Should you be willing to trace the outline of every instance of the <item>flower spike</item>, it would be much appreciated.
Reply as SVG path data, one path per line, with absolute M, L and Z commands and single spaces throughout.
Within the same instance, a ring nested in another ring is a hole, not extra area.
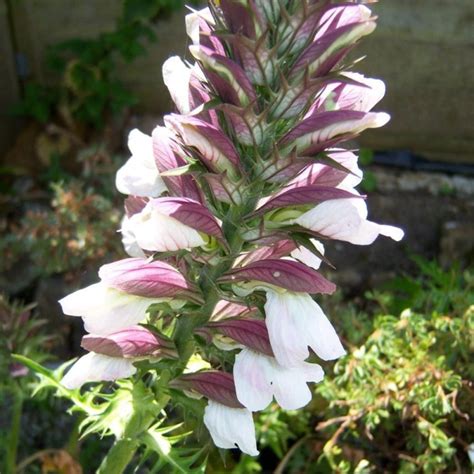
M 137 374 L 132 381 L 116 383 L 118 394 L 107 392 L 104 414 L 115 397 L 120 398 L 124 385 L 149 392 L 150 407 L 158 406 L 156 427 L 165 422 L 166 415 L 185 396 L 208 399 L 192 405 L 193 415 L 199 411 L 215 445 L 225 449 L 237 448 L 252 456 L 258 455 L 252 412 L 265 409 L 273 400 L 286 410 L 299 409 L 311 401 L 310 383 L 319 383 L 325 374 L 315 360 L 334 360 L 346 354 L 335 327 L 314 298 L 335 292 L 336 286 L 325 278 L 325 248 L 335 239 L 368 246 L 381 234 L 400 241 L 403 230 L 369 221 L 366 201 L 356 188 L 363 180 L 356 151 L 343 148 L 344 144 L 367 129 L 384 126 L 390 115 L 373 110 L 385 94 L 384 82 L 353 72 L 347 56 L 362 38 L 375 30 L 376 18 L 365 4 L 372 0 L 209 0 L 208 7 L 185 16 L 193 64 L 172 56 L 163 64 L 163 78 L 176 108 L 150 136 L 133 129 L 129 136 L 130 157 L 116 174 L 117 190 L 127 195 L 120 233 L 128 258 L 100 267 L 100 281 L 60 300 L 64 313 L 82 317 L 87 331 L 81 345 L 90 352 L 78 360 L 61 380 L 64 386 L 73 390 L 88 382 L 114 381 Z M 149 416 L 132 416 L 126 435 L 142 442 L 142 433 L 150 434 Z

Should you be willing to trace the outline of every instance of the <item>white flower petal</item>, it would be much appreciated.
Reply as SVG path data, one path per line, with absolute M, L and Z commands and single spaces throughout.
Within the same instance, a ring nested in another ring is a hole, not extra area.
M 135 373 L 137 369 L 133 366 L 133 361 L 121 358 L 111 357 L 91 352 L 78 360 L 68 371 L 61 381 L 64 386 L 69 389 L 74 389 L 79 388 L 84 384 L 88 382 L 113 381 L 123 378 L 127 378 Z
M 264 409 L 271 403 L 273 396 L 273 389 L 267 376 L 271 370 L 270 357 L 265 356 L 246 348 L 241 351 L 235 358 L 233 372 L 237 397 L 240 402 L 251 411 L 259 411 Z
M 140 156 L 144 157 L 145 161 L 153 162 L 152 143 L 152 138 L 148 135 L 142 132 L 138 129 L 133 129 L 129 132 L 128 139 L 128 147 L 132 155 Z
M 147 205 L 140 213 L 133 215 L 130 219 L 130 225 L 133 229 L 138 245 L 145 250 L 165 252 L 163 251 L 173 251 L 201 246 L 206 243 L 198 231 L 180 222 L 176 219 L 161 213 Z
M 167 190 L 166 186 L 153 164 L 153 168 L 149 166 L 138 157 L 133 156 L 117 171 L 116 178 L 116 187 L 118 191 L 124 194 L 145 197 L 157 197 Z
M 305 339 L 305 329 L 301 327 L 301 321 L 305 322 L 304 313 L 307 309 L 304 305 L 299 304 L 299 300 L 294 300 L 285 293 L 266 290 L 267 297 L 265 305 L 266 323 L 269 334 L 270 342 L 277 361 L 282 365 L 288 367 L 294 367 L 299 365 L 303 361 L 309 357 L 308 345 Z
M 295 219 L 295 223 L 312 230 L 326 237 L 349 242 L 356 245 L 370 245 L 380 234 L 390 237 L 395 240 L 401 240 L 404 234 L 402 230 L 395 227 L 377 224 L 366 220 L 367 216 L 367 207 L 364 200 L 356 198 L 349 199 L 341 199 L 325 201 L 306 213 Z
M 286 367 L 299 367 L 304 360 L 309 356 L 308 346 L 312 348 L 317 355 L 326 361 L 343 356 L 345 351 L 333 327 L 317 303 L 307 293 L 283 292 L 277 292 L 267 289 L 267 300 L 265 305 L 266 321 L 272 348 L 278 363 Z
M 104 300 L 106 299 L 107 287 L 102 283 L 100 282 L 74 292 L 59 300 L 62 310 L 66 315 L 75 316 L 82 316 L 92 311 L 97 311 L 104 306 Z
M 280 365 L 275 358 L 267 356 L 245 348 L 236 356 L 233 371 L 237 396 L 240 402 L 251 411 L 263 410 L 271 403 L 273 395 L 283 409 L 297 409 L 306 405 L 312 399 L 312 394 L 306 382 L 320 382 L 323 378 L 324 374 L 322 369 L 319 365 L 302 362 L 295 368 L 287 368 Z
M 386 225 L 376 224 L 378 227 L 379 234 L 390 238 L 396 241 L 399 241 L 403 239 L 404 235 L 404 231 L 400 228 L 393 226 Z
M 211 400 L 209 402 L 205 409 L 204 418 L 204 422 L 216 446 L 225 449 L 238 448 L 243 452 L 256 457 L 259 453 L 256 444 L 256 439 L 254 425 L 252 415 L 250 411 L 244 408 L 231 408 Z
M 338 336 L 333 326 L 322 310 L 320 306 L 312 299 L 310 295 L 296 296 L 305 300 L 306 311 L 305 309 L 306 322 L 301 329 L 306 332 L 307 343 L 318 356 L 324 360 L 333 360 L 343 356 L 346 352 L 342 345 Z
M 121 225 L 120 231 L 122 235 L 122 243 L 127 254 L 132 257 L 141 258 L 146 258 L 145 254 L 138 244 L 132 227 L 130 220 L 131 219 L 124 215 Z
M 167 190 L 166 186 L 160 176 L 155 164 L 153 155 L 152 138 L 136 129 L 130 132 L 128 143 L 132 156 L 117 172 L 116 177 L 116 186 L 119 191 L 124 194 L 146 197 L 157 197 Z
M 277 361 L 273 359 L 272 385 L 275 397 L 278 403 L 283 409 L 292 410 L 298 409 L 307 405 L 312 400 L 312 393 L 307 384 L 309 382 L 319 382 L 324 378 L 324 373 L 321 367 L 317 364 L 312 364 L 305 362 L 301 363 L 301 367 L 287 368 L 279 365 Z
M 199 19 L 202 18 L 211 24 L 214 24 L 214 20 L 211 13 L 209 8 L 207 7 L 198 11 L 197 10 L 185 16 L 186 31 L 188 35 L 192 40 L 193 44 L 197 45 L 200 43 L 199 32 Z
M 190 112 L 189 93 L 189 84 L 192 70 L 177 56 L 173 56 L 166 60 L 162 68 L 163 79 L 178 110 L 182 114 L 186 114 Z
M 67 296 L 59 301 L 65 314 L 73 316 L 81 316 L 84 321 L 85 328 L 88 332 L 100 335 L 107 335 L 119 330 L 141 322 L 146 318 L 146 311 L 151 304 L 169 300 L 166 298 L 146 298 L 127 294 L 127 293 L 108 287 L 100 282 L 77 291 Z

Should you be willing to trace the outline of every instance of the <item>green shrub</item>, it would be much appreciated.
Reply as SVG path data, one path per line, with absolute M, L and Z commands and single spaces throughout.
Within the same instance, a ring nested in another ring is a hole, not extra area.
M 314 419 L 315 432 L 310 426 L 294 435 L 294 423 L 288 423 L 286 413 L 278 412 L 270 433 L 261 431 L 262 439 L 271 439 L 285 433 L 296 441 L 292 452 L 283 459 L 278 472 L 315 472 L 319 473 L 380 472 L 415 473 L 468 472 L 470 464 L 465 450 L 474 437 L 474 429 L 469 417 L 474 414 L 474 405 L 472 396 L 474 333 L 474 275 L 468 271 L 462 274 L 456 266 L 446 272 L 434 263 L 417 259 L 421 272 L 418 278 L 400 278 L 388 285 L 387 289 L 366 294 L 381 306 L 369 316 L 341 303 L 338 311 L 345 338 L 350 348 L 348 355 L 337 362 L 333 374 L 316 387 L 317 398 L 306 413 L 296 415 L 302 419 Z M 281 459 L 282 453 L 279 448 L 267 442 Z M 405 308 L 399 314 L 391 311 Z M 261 421 L 270 414 L 261 414 Z

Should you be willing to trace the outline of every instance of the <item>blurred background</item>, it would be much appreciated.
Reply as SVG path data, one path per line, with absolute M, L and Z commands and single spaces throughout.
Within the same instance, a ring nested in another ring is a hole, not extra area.
M 365 175 L 361 191 L 368 193 L 370 219 L 402 227 L 407 235 L 401 244 L 380 240 L 369 248 L 335 243 L 327 252 L 338 271 L 326 271 L 342 289 L 335 301 L 328 301 L 352 352 L 330 380 L 317 389 L 314 405 L 300 415 L 270 410 L 259 420 L 264 453 L 258 462 L 243 457 L 228 459 L 225 470 L 218 456 L 210 465 L 210 472 L 470 472 L 468 452 L 474 429 L 468 413 L 472 411 L 472 349 L 474 233 L 474 2 L 470 0 L 382 0 L 372 8 L 379 17 L 377 32 L 362 41 L 353 58 L 367 57 L 357 65 L 357 71 L 385 80 L 388 94 L 378 108 L 392 114 L 389 126 L 362 134 L 360 159 Z M 133 127 L 149 133 L 173 107 L 161 76 L 161 64 L 171 55 L 187 56 L 188 41 L 184 27 L 185 6 L 182 0 L 0 0 L 0 381 L 0 437 L 9 466 L 19 466 L 18 472 L 93 472 L 95 459 L 107 448 L 107 440 L 78 441 L 78 420 L 65 415 L 65 405 L 47 394 L 31 399 L 33 377 L 9 359 L 10 352 L 23 353 L 54 364 L 80 354 L 81 322 L 62 316 L 57 300 L 81 286 L 94 282 L 99 265 L 124 256 L 117 230 L 122 216 L 122 198 L 114 188 L 114 173 L 128 157 L 126 137 Z M 371 347 L 385 362 L 375 375 L 369 354 Z M 404 382 L 391 388 L 384 385 L 388 374 L 399 373 Z M 406 307 L 422 316 L 407 320 Z M 423 379 L 428 366 L 434 378 Z M 426 390 L 415 393 L 413 387 L 425 385 Z M 406 435 L 394 443 L 400 428 Z M 351 378 L 356 367 L 359 378 Z

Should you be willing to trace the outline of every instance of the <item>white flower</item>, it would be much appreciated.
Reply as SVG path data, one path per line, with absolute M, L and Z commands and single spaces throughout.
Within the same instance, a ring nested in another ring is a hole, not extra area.
M 311 108 L 305 116 L 309 116 L 316 110 L 322 111 L 339 110 L 353 110 L 363 112 L 369 112 L 383 99 L 386 89 L 384 82 L 377 79 L 367 78 L 361 74 L 349 72 L 340 75 L 358 83 L 339 83 L 335 82 L 331 83 L 324 88 Z
M 199 23 L 201 18 L 206 21 L 210 24 L 214 24 L 214 20 L 211 13 L 209 8 L 207 7 L 200 10 L 194 10 L 189 14 L 185 16 L 186 31 L 191 40 L 192 40 L 193 44 L 197 45 L 200 43 L 199 32 Z
M 127 378 L 136 373 L 136 369 L 133 365 L 133 360 L 115 357 L 111 357 L 104 355 L 92 352 L 80 358 L 68 371 L 61 381 L 64 386 L 69 389 L 74 389 L 79 388 L 84 384 L 88 382 L 113 381 L 123 378 Z
M 86 331 L 99 335 L 108 335 L 114 332 L 139 323 L 146 318 L 146 311 L 151 304 L 165 301 L 170 302 L 170 298 L 148 298 L 129 294 L 106 286 L 102 281 L 77 291 L 65 297 L 59 301 L 64 313 L 71 316 L 79 316 L 83 318 Z
M 374 242 L 379 235 L 383 235 L 399 241 L 403 238 L 404 232 L 399 228 L 387 225 L 381 225 L 371 221 L 367 220 L 368 213 L 366 204 L 364 200 L 360 198 L 350 198 L 346 199 L 336 199 L 323 202 L 294 220 L 293 222 L 329 238 L 345 241 L 358 245 L 368 245 Z
M 291 410 L 301 408 L 311 401 L 312 394 L 306 382 L 320 382 L 324 375 L 322 368 L 318 365 L 305 362 L 300 362 L 296 367 L 286 368 L 282 366 L 273 358 L 246 348 L 236 355 L 233 372 L 238 400 L 251 411 L 257 411 L 265 409 L 271 402 L 274 396 L 279 405 L 284 409 Z
M 266 323 L 272 349 L 279 364 L 285 367 L 300 367 L 302 362 L 309 357 L 309 346 L 322 360 L 330 360 L 338 358 L 344 355 L 345 351 L 334 328 L 322 310 L 309 294 L 266 289 L 267 300 L 265 305 Z
M 209 431 L 213 440 L 214 444 L 218 447 L 226 449 L 234 448 L 238 448 L 243 452 L 255 457 L 260 453 L 257 449 L 254 425 L 252 415 L 248 409 L 242 408 L 231 408 L 210 399 L 205 409 L 204 418 L 204 423 Z
M 117 171 L 116 178 L 116 186 L 119 191 L 124 194 L 145 197 L 157 197 L 167 190 L 166 186 L 160 176 L 154 160 L 152 138 L 136 129 L 130 132 L 128 140 L 128 146 L 132 154 L 131 158 Z
M 342 75 L 353 80 L 366 86 L 366 87 L 352 84 L 348 84 L 343 88 L 343 92 L 340 97 L 337 104 L 338 109 L 347 110 L 355 110 L 363 112 L 368 112 L 374 108 L 384 97 L 386 90 L 385 84 L 382 80 L 370 78 L 367 78 L 360 73 L 347 72 Z
M 130 223 L 130 218 L 124 215 L 121 225 L 120 231 L 122 235 L 122 243 L 127 254 L 132 257 L 141 258 L 146 258 L 145 254 L 138 244 L 131 224 Z
M 135 235 L 136 241 L 140 248 L 145 250 L 162 252 L 169 251 L 173 251 L 201 246 L 207 244 L 198 231 L 182 223 L 176 219 L 162 213 L 157 209 L 153 207 L 153 203 L 149 202 L 141 212 L 133 215 L 130 219 L 130 227 Z
M 182 114 L 186 114 L 190 112 L 189 93 L 189 86 L 192 70 L 177 56 L 173 56 L 166 60 L 162 68 L 163 79 L 178 110 Z

